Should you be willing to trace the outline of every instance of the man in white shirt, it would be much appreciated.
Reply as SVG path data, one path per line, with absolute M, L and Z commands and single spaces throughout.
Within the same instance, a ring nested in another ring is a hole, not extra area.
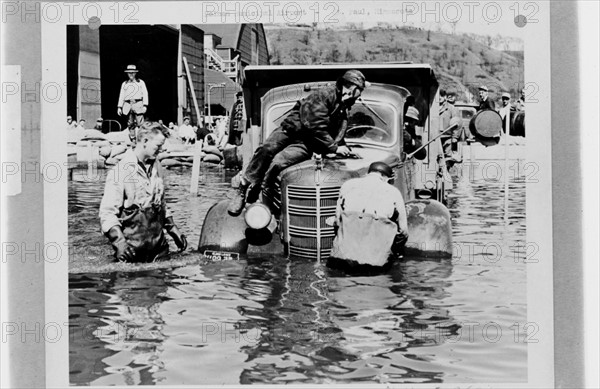
M 397 254 L 401 252 L 408 238 L 408 229 L 405 203 L 399 190 L 390 183 L 394 175 L 390 166 L 382 162 L 375 162 L 370 165 L 367 176 L 350 180 L 342 184 L 336 210 L 336 222 L 338 229 L 333 245 L 331 256 L 355 264 L 377 266 L 384 266 L 392 254 Z
M 502 119 L 503 125 L 503 131 L 506 127 L 506 123 L 505 120 L 511 120 L 511 112 L 515 112 L 515 107 L 510 103 L 511 97 L 509 93 L 503 93 L 502 96 L 502 106 L 498 111 Z
M 187 144 L 191 144 L 195 143 L 196 137 L 196 133 L 193 128 L 190 124 L 190 119 L 187 115 L 183 118 L 183 122 L 184 123 L 179 126 L 179 137 Z
M 143 80 L 137 78 L 137 69 L 135 65 L 128 65 L 125 71 L 128 76 L 128 80 L 124 81 L 121 86 L 118 103 L 118 108 L 117 112 L 119 116 L 124 115 L 128 115 L 128 125 L 131 141 L 135 144 L 135 126 L 139 127 L 144 121 L 144 114 L 146 113 L 149 102 L 148 97 L 148 92 L 145 84 Z

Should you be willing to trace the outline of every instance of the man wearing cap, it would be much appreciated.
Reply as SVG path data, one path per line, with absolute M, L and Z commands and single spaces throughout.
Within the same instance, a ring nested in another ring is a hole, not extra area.
M 197 135 L 193 128 L 190 124 L 190 120 L 189 116 L 185 116 L 183 119 L 183 123 L 179 127 L 179 136 L 184 142 L 188 144 L 191 144 L 196 143 L 195 142 Z
M 439 113 L 441 122 L 441 131 L 445 131 L 456 119 L 460 117 L 458 110 L 452 103 L 451 105 L 448 99 L 449 95 L 447 95 L 445 90 L 441 89 L 440 92 L 440 109 Z M 448 157 L 452 157 L 452 152 L 457 150 L 458 146 L 458 140 L 460 136 L 461 129 L 460 126 L 440 137 L 444 150 L 445 155 Z
M 78 127 L 77 122 L 74 121 L 71 115 L 68 115 L 67 118 L 67 129 L 75 129 Z
M 489 98 L 488 94 L 488 90 L 487 86 L 483 85 L 479 87 L 479 93 L 480 103 L 478 108 L 478 112 L 479 111 L 487 109 L 495 110 L 495 105 L 493 101 Z
M 242 125 L 244 115 L 243 92 L 236 92 L 236 100 L 232 106 L 231 115 L 229 124 L 228 144 L 238 145 L 240 144 L 241 134 L 243 130 Z
M 502 106 L 498 111 L 504 123 L 505 119 L 506 119 L 510 120 L 511 112 L 513 112 L 517 109 L 509 103 L 511 98 L 510 94 L 506 92 L 502 94 Z
M 344 260 L 361 265 L 382 266 L 386 264 L 391 254 L 400 254 L 408 238 L 408 231 L 407 218 L 404 200 L 399 190 L 390 183 L 394 177 L 393 169 L 384 162 L 375 162 L 370 165 L 366 176 L 349 180 L 342 185 L 336 208 L 335 224 L 338 228 L 333 244 L 331 256 L 335 258 Z
M 241 174 L 239 190 L 231 201 L 228 210 L 231 215 L 236 216 L 241 213 L 245 205 L 246 201 L 251 202 L 256 200 L 264 180 L 266 185 L 286 168 L 310 158 L 313 153 L 322 154 L 337 154 L 343 156 L 348 156 L 352 153 L 344 143 L 343 138 L 347 127 L 348 111 L 365 88 L 366 82 L 364 75 L 359 70 L 349 70 L 332 85 L 317 89 L 305 98 L 298 101 L 291 110 L 281 124 L 255 152 L 244 173 Z
M 95 130 L 103 132 L 103 118 L 101 118 L 101 117 L 97 119 L 95 124 L 94 127 Z
M 404 139 L 404 153 L 409 154 L 420 148 L 422 144 L 420 136 L 416 135 L 416 126 L 419 121 L 419 113 L 416 108 L 412 106 L 408 108 L 404 117 L 404 129 L 403 133 Z M 419 160 L 424 160 L 427 156 L 427 152 L 425 148 L 423 148 L 416 152 L 414 157 Z
M 525 109 L 525 89 L 522 89 L 521 92 L 520 97 L 516 102 L 514 106 L 517 111 L 524 111 Z
M 137 69 L 135 65 L 128 65 L 125 71 L 128 76 L 128 80 L 124 81 L 121 86 L 118 102 L 118 108 L 117 112 L 119 116 L 124 115 L 128 115 L 128 126 L 130 139 L 135 143 L 135 128 L 137 124 L 138 128 L 144 122 L 144 118 L 148 105 L 148 92 L 145 84 L 143 80 L 137 78 Z

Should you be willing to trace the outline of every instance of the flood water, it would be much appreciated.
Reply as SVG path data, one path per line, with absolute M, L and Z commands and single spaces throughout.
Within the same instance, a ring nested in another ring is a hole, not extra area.
M 527 378 L 527 341 L 535 341 L 535 330 L 526 321 L 525 184 L 520 176 L 510 178 L 508 213 L 504 210 L 504 181 L 482 175 L 483 163 L 474 174 L 463 174 L 450 194 L 449 206 L 453 219 L 454 258 L 448 260 L 405 258 L 383 274 L 366 276 L 346 275 L 315 262 L 299 260 L 291 262 L 282 257 L 254 257 L 215 263 L 195 263 L 175 268 L 134 271 L 71 273 L 69 278 L 70 352 L 70 382 L 74 385 L 184 385 L 316 383 L 344 384 L 387 383 L 439 383 L 524 382 Z M 97 212 L 103 187 L 103 178 L 88 181 L 80 170 L 69 183 L 69 233 L 72 271 L 82 271 L 107 259 L 113 252 L 100 232 Z M 198 197 L 188 194 L 190 170 L 168 170 L 167 200 L 181 230 L 187 235 L 192 249 L 176 258 L 193 261 L 203 219 L 211 204 L 232 194 L 229 182 L 233 173 L 219 168 L 205 168 Z

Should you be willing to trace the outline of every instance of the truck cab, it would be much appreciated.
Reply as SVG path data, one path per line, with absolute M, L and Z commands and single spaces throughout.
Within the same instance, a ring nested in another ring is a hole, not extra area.
M 335 233 L 334 227 L 327 221 L 334 215 L 341 185 L 349 179 L 366 175 L 371 162 L 382 161 L 391 166 L 395 174 L 394 184 L 401 192 L 405 200 L 409 222 L 409 235 L 408 250 L 425 256 L 448 256 L 451 252 L 450 216 L 445 206 L 444 164 L 438 164 L 441 147 L 438 139 L 426 145 L 427 157 L 419 162 L 405 152 L 403 138 L 405 104 L 408 97 L 412 95 L 421 120 L 417 129 L 424 145 L 438 134 L 439 128 L 437 97 L 438 84 L 430 66 L 414 64 L 382 64 L 376 65 L 270 66 L 246 67 L 244 77 L 244 95 L 249 125 L 244 163 L 250 160 L 251 154 L 281 123 L 296 102 L 318 89 L 335 84 L 337 78 L 350 69 L 359 69 L 365 76 L 368 84 L 361 96 L 348 113 L 348 124 L 345 141 L 355 155 L 352 159 L 315 154 L 311 159 L 290 167 L 280 174 L 275 185 L 262 191 L 259 209 L 251 210 L 252 204 L 238 217 L 230 217 L 226 211 L 227 201 L 215 204 L 208 213 L 203 226 L 199 244 L 199 251 L 275 254 L 279 252 L 289 256 L 322 260 L 329 257 Z M 266 221 L 262 223 L 256 223 L 255 217 Z M 269 224 L 263 227 L 269 217 Z

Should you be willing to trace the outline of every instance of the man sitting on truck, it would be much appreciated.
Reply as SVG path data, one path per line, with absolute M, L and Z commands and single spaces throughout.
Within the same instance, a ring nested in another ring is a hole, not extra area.
M 390 184 L 394 176 L 392 168 L 384 162 L 375 162 L 370 165 L 366 176 L 349 180 L 342 185 L 337 205 L 335 223 L 338 227 L 337 233 L 334 239 L 331 256 L 337 259 L 345 260 L 354 265 L 384 266 L 392 254 L 401 254 L 408 237 L 407 215 L 403 198 L 399 190 L 394 186 Z
M 349 148 L 343 144 L 343 137 L 347 123 L 347 111 L 361 94 L 366 82 L 363 74 L 357 70 L 349 70 L 333 85 L 318 89 L 296 103 L 290 112 L 281 124 L 255 152 L 245 171 L 241 176 L 239 190 L 231 201 L 228 208 L 229 215 L 238 216 L 244 208 L 246 201 L 250 202 L 255 201 L 261 188 L 261 184 L 266 177 L 267 181 L 276 175 L 279 171 L 310 158 L 313 153 L 324 154 L 334 153 L 343 156 L 351 155 Z M 276 168 L 270 170 L 270 166 Z

